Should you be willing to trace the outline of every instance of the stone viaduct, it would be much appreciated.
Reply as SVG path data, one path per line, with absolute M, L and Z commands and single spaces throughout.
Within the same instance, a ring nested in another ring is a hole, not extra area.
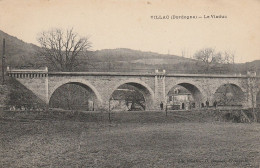
M 91 90 L 95 96 L 95 109 L 108 109 L 109 100 L 113 92 L 120 86 L 124 84 L 134 85 L 144 96 L 147 110 L 157 110 L 161 101 L 166 103 L 167 99 L 167 94 L 171 89 L 177 85 L 181 85 L 190 91 L 195 101 L 196 107 L 200 107 L 201 103 L 207 100 L 212 104 L 214 100 L 214 95 L 218 88 L 226 84 L 229 84 L 240 89 L 242 94 L 243 100 L 241 103 L 244 108 L 253 107 L 252 97 L 256 103 L 256 96 L 259 92 L 260 84 L 260 78 L 254 73 L 249 73 L 246 75 L 224 75 L 190 74 L 168 74 L 164 71 L 161 72 L 157 70 L 153 73 L 133 73 L 111 72 L 48 72 L 47 68 L 43 70 L 28 70 L 10 69 L 8 66 L 7 73 L 9 76 L 13 77 L 30 90 L 48 105 L 51 97 L 56 89 L 65 84 L 71 83 L 83 86 Z M 256 86 L 249 90 L 249 87 L 252 82 L 256 82 Z

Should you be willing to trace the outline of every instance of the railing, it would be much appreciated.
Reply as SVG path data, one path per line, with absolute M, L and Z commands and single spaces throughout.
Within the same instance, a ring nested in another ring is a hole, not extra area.
M 30 78 L 47 77 L 48 75 L 48 69 L 46 66 L 45 69 L 12 69 L 9 67 L 7 67 L 7 75 L 11 77 L 20 78 Z
M 255 77 L 259 78 L 260 77 L 256 75 L 256 72 L 249 72 L 245 75 L 239 74 L 200 74 L 188 73 L 190 74 L 184 73 L 168 73 L 167 74 L 165 70 L 156 70 L 152 72 L 114 72 L 64 72 L 49 72 L 47 66 L 43 69 L 12 69 L 8 67 L 7 68 L 7 72 L 8 76 L 18 78 L 29 78 L 46 77 L 49 75 L 55 76 L 58 75 L 64 76 L 62 75 L 77 76 L 158 76 L 179 77 L 203 77 L 224 78 L 238 78 Z

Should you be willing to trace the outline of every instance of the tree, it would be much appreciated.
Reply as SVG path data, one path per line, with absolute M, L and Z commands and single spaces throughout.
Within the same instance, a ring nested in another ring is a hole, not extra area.
M 115 99 L 115 103 L 112 104 L 112 108 L 111 109 L 115 108 L 120 108 L 123 110 L 126 110 L 126 108 L 130 111 L 142 110 L 146 110 L 145 109 L 146 104 L 144 96 L 141 91 L 137 87 L 130 84 L 124 84 L 122 85 L 114 91 L 110 99 L 110 100 L 114 101 Z M 124 103 L 125 106 L 120 106 L 123 105 L 121 102 Z M 121 108 L 123 107 L 123 109 Z
M 234 64 L 235 54 L 234 52 L 226 51 L 224 51 L 223 54 L 222 58 L 222 62 L 220 63 L 227 64 Z
M 127 92 L 125 96 L 126 96 L 125 99 L 126 106 L 128 107 L 129 111 L 140 110 L 145 110 L 145 101 L 142 94 L 138 91 L 136 90 L 132 90 L 128 92 Z M 131 104 L 130 108 L 129 105 L 129 104 Z
M 234 64 L 234 56 L 235 58 L 234 52 L 227 52 L 229 51 L 221 52 L 216 52 L 215 49 L 211 48 L 205 48 L 198 51 L 194 54 L 194 58 L 203 63 L 206 67 L 206 71 L 209 71 L 210 67 L 215 66 L 218 64 L 225 64 L 227 65 Z M 222 66 L 221 68 L 223 68 Z
M 206 68 L 206 70 L 209 70 L 210 66 L 215 63 L 221 63 L 221 54 L 220 52 L 216 53 L 215 50 L 216 49 L 210 48 L 204 48 L 206 49 L 202 49 L 198 51 L 194 54 L 194 58 L 198 60 L 203 62 L 205 64 Z
M 227 106 L 242 106 L 241 102 L 244 100 L 244 94 L 242 90 L 238 87 L 235 85 L 229 84 L 225 84 L 218 88 L 215 94 L 215 99 L 218 103 L 218 105 Z
M 86 51 L 91 47 L 91 43 L 89 42 L 88 38 L 84 37 L 80 37 L 78 34 L 73 31 L 73 28 L 69 29 L 65 31 L 57 28 L 58 29 L 54 29 L 47 31 L 43 31 L 39 36 L 37 39 L 40 44 L 42 48 L 39 52 L 39 54 L 45 58 L 56 70 L 61 71 L 72 71 L 75 67 L 79 65 L 79 63 L 78 58 L 80 54 L 86 54 Z

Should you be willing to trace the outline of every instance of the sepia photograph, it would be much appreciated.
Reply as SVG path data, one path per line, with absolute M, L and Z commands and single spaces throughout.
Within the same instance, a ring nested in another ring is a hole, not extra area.
M 40 167 L 55 168 L 191 168 L 197 167 L 210 168 L 260 168 L 260 0 L 105 0 L 0 0 L 0 145 L 0 168 L 36 168 Z

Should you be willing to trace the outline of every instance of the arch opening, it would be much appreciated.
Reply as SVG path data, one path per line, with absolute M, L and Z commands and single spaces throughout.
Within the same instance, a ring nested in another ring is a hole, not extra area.
M 224 84 L 219 87 L 214 94 L 214 101 L 218 107 L 242 107 L 245 100 L 245 98 L 244 93 L 240 87 L 234 84 Z
M 196 108 L 201 107 L 202 101 L 202 94 L 200 90 L 194 85 L 189 83 L 181 83 L 172 87 L 167 94 L 167 108 L 173 110 L 180 110 L 178 109 L 185 110 L 189 110 L 193 108 Z
M 77 82 L 69 82 L 67 83 L 62 85 L 57 88 L 52 94 L 49 101 L 49 106 L 50 108 L 68 110 L 76 110 L 89 111 L 93 111 L 96 109 L 97 105 L 98 102 L 97 97 L 93 90 L 88 86 L 84 84 Z
M 150 92 L 146 87 L 141 84 L 133 82 L 129 82 L 122 84 L 114 90 L 112 94 L 109 99 L 109 106 L 110 110 L 115 111 L 144 111 L 150 108 L 152 104 L 152 96 Z

